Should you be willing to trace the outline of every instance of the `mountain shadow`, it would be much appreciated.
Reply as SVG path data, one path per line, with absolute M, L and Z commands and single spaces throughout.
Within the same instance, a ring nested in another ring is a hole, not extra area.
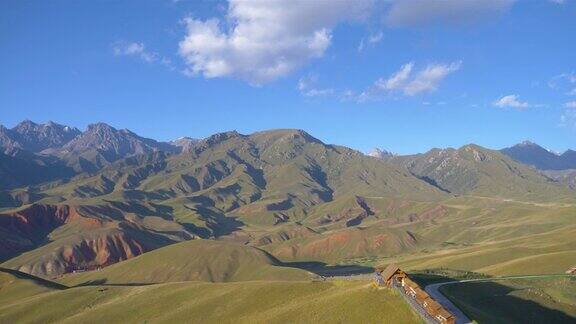
M 348 276 L 353 275 L 368 274 L 373 272 L 375 270 L 371 267 L 356 265 L 329 265 L 323 262 L 315 261 L 304 261 L 302 262 L 283 262 L 281 266 L 296 268 L 305 270 L 316 274 L 322 276 L 330 277 L 331 276 Z
M 576 323 L 576 318 L 556 308 L 574 308 L 574 306 L 562 303 L 549 297 L 546 293 L 530 288 L 524 287 L 517 289 L 492 281 L 490 282 L 474 282 L 442 286 L 441 291 L 450 299 L 472 320 L 483 323 Z M 526 299 L 526 295 L 537 300 Z

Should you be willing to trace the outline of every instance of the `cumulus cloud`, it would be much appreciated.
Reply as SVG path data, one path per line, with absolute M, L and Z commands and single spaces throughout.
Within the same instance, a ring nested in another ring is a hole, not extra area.
M 493 105 L 498 107 L 505 108 L 505 107 L 518 108 L 523 109 L 521 108 L 526 108 L 531 107 L 529 103 L 520 101 L 520 99 L 518 95 L 507 95 L 500 98 L 493 103 Z
M 413 96 L 418 94 L 432 92 L 436 90 L 443 79 L 447 77 L 450 74 L 460 69 L 462 62 L 460 61 L 444 64 L 430 64 L 423 69 L 413 74 L 414 63 L 411 62 L 402 66 L 400 70 L 387 79 L 381 79 L 377 80 L 374 86 L 375 90 L 380 91 L 399 91 L 408 96 Z
M 568 101 L 570 102 L 566 102 L 564 106 L 567 108 L 576 108 L 576 101 Z
M 373 4 L 373 0 L 335 1 L 285 0 L 257 1 L 230 0 L 224 21 L 214 18 L 206 20 L 200 20 L 189 17 L 183 20 L 186 27 L 186 36 L 179 44 L 179 53 L 187 64 L 186 72 L 191 75 L 201 75 L 208 78 L 231 77 L 242 79 L 254 84 L 262 84 L 286 75 L 313 59 L 322 57 L 332 41 L 332 29 L 338 22 L 363 20 L 369 13 L 369 9 Z
M 386 23 L 392 26 L 402 27 L 411 26 L 420 26 L 430 24 L 445 23 L 467 23 L 495 17 L 509 10 L 515 1 L 513 0 L 393 0 L 385 19 Z
M 337 1 L 283 0 L 257 1 L 241 0 L 228 0 L 226 11 L 223 18 L 199 19 L 190 16 L 182 21 L 185 26 L 185 37 L 179 42 L 179 53 L 186 65 L 185 74 L 192 76 L 202 76 L 208 78 L 230 77 L 248 81 L 252 84 L 258 85 L 273 81 L 290 73 L 313 60 L 323 57 L 333 41 L 333 29 L 337 24 L 347 21 L 361 21 L 383 15 L 388 24 L 396 26 L 422 25 L 439 22 L 468 21 L 499 14 L 509 9 L 515 0 L 341 0 Z M 360 52 L 382 41 L 384 33 L 378 32 L 363 38 L 358 46 Z M 411 92 L 416 93 L 433 90 L 425 84 L 414 83 Z M 430 71 L 429 77 L 433 77 L 434 71 Z

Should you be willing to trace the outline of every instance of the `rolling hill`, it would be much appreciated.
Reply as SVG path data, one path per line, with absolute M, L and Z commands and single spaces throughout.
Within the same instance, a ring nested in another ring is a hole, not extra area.
M 45 205 L 35 204 L 20 210 L 0 215 L 0 256 L 5 259 L 10 259 L 3 266 L 40 276 L 51 277 L 78 269 L 92 269 L 114 263 L 175 242 L 195 238 L 187 230 L 177 223 L 165 220 L 158 216 L 136 215 L 110 206 L 94 205 L 87 206 L 57 205 Z
M 419 323 L 420 319 L 398 295 L 386 290 L 371 289 L 365 281 L 345 282 L 341 281 L 323 282 L 310 282 L 254 281 L 226 283 L 184 282 L 137 286 L 88 286 L 37 294 L 29 298 L 24 298 L 0 304 L 0 322 L 42 322 L 46 321 L 66 323 L 89 322 L 132 322 L 165 323 L 183 322 L 196 323 L 284 323 L 288 322 L 311 323 L 360 322 Z
M 200 239 L 174 244 L 107 267 L 103 270 L 81 273 L 65 277 L 60 281 L 69 286 L 89 283 L 108 284 L 143 284 L 190 281 L 225 282 L 236 281 L 273 280 L 299 280 L 304 281 L 312 278 L 312 274 L 306 271 L 294 268 L 286 267 L 279 261 L 268 253 L 253 247 L 233 243 Z
M 8 305 L 11 303 L 20 301 L 26 298 L 40 294 L 66 289 L 67 287 L 56 283 L 32 276 L 28 274 L 9 269 L 0 268 L 0 293 L 0 305 Z

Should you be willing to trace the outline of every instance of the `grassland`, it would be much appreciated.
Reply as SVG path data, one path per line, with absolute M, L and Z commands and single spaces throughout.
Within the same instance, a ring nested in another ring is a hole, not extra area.
M 21 300 L 25 298 L 47 292 L 65 289 L 65 286 L 16 271 L 8 269 L 0 268 L 0 305 L 5 305 L 11 302 Z
M 4 301 L 0 306 L 0 323 L 27 323 L 34 322 L 89 323 L 115 322 L 132 323 L 138 322 L 155 323 L 172 323 L 177 322 L 202 323 L 418 323 L 419 319 L 397 294 L 389 290 L 376 290 L 364 281 L 297 282 L 261 281 L 227 283 L 184 282 L 137 286 L 86 286 L 60 290 L 42 291 L 32 296 Z
M 420 236 L 430 243 L 426 245 L 419 244 L 408 253 L 402 253 L 350 259 L 343 262 L 372 266 L 380 264 L 398 263 L 407 270 L 418 270 L 444 268 L 482 273 L 496 276 L 564 273 L 568 269 L 576 265 L 576 209 L 574 205 L 561 203 L 544 205 L 527 202 L 502 200 L 474 197 L 458 197 L 442 202 L 449 210 L 448 214 L 431 222 L 422 222 L 405 225 L 405 229 Z
M 66 276 L 60 281 L 67 285 L 76 285 L 90 283 L 121 284 L 144 284 L 193 281 L 221 282 L 259 280 L 310 280 L 313 274 L 300 269 L 282 266 L 282 263 L 269 254 L 259 249 L 234 243 L 200 239 L 174 244 L 107 267 L 100 271 L 93 271 Z
M 471 318 L 481 323 L 574 323 L 576 319 L 576 278 L 540 278 L 536 279 L 521 279 L 463 283 L 454 285 L 448 285 L 441 287 L 441 291 Z

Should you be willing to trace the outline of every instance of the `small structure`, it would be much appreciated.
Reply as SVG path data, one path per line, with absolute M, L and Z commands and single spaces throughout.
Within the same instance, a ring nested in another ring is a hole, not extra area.
M 415 282 L 409 278 L 407 274 L 403 271 L 396 264 L 392 264 L 384 268 L 380 267 L 376 269 L 374 280 L 376 285 L 381 286 L 385 286 L 397 288 L 409 298 L 413 299 L 429 317 L 442 324 L 453 324 L 456 320 L 453 314 L 449 312 L 439 303 L 430 296 Z
M 391 264 L 384 268 L 380 267 L 376 269 L 376 276 L 379 277 L 376 281 L 379 286 L 392 286 L 394 280 L 400 283 L 407 277 L 406 273 L 401 270 L 396 264 Z
M 576 266 L 574 267 L 573 267 L 570 269 L 566 271 L 566 274 L 572 275 L 576 275 Z

